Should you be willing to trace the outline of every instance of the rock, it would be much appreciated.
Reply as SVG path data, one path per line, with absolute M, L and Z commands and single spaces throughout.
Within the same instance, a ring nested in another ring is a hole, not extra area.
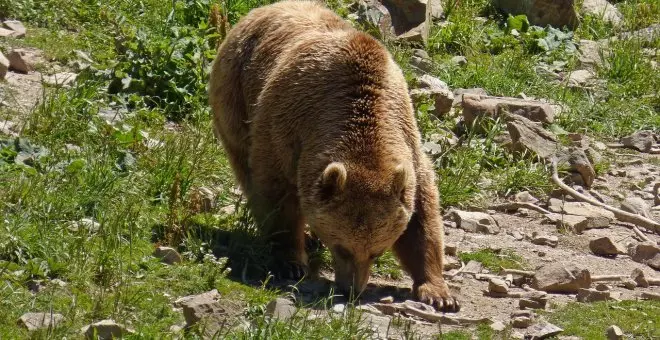
M 534 320 L 535 315 L 532 311 L 524 310 L 514 311 L 511 315 L 511 325 L 515 328 L 526 328 L 530 326 Z
M 34 64 L 33 66 L 34 58 L 33 58 L 34 54 L 30 51 L 26 49 L 13 49 L 7 56 L 10 64 L 9 69 L 20 73 L 27 73 L 34 70 Z
M 434 109 L 433 114 L 437 117 L 442 117 L 451 110 L 454 99 L 454 95 L 444 82 L 436 78 L 429 75 L 423 75 L 418 79 L 419 87 L 420 88 L 411 90 L 410 93 L 413 100 L 417 100 L 424 96 L 430 97 L 434 102 L 435 109 Z
M 640 269 L 639 268 L 635 268 L 632 272 L 630 276 L 631 279 L 634 280 L 637 286 L 645 288 L 649 287 L 649 283 L 645 277 L 645 276 L 644 272 Z
M 54 328 L 64 319 L 63 315 L 56 313 L 29 312 L 24 314 L 19 318 L 18 323 L 20 326 L 24 327 L 29 331 L 33 331 L 41 329 L 45 329 Z
M 577 13 L 575 9 L 573 0 L 496 0 L 492 3 L 500 10 L 514 16 L 521 14 L 525 14 L 529 20 L 530 24 L 543 27 L 550 25 L 556 28 L 562 28 L 565 26 L 571 29 L 575 29 L 579 22 Z
M 621 281 L 621 285 L 625 288 L 630 290 L 634 290 L 637 286 L 637 284 L 634 280 L 630 279 L 625 279 Z
M 549 210 L 555 213 L 562 213 L 567 215 L 545 215 L 549 220 L 554 221 L 558 218 L 565 220 L 569 225 L 571 227 L 575 227 L 575 231 L 579 233 L 586 229 L 599 228 L 607 227 L 615 218 L 614 214 L 606 209 L 582 202 L 563 202 L 552 197 L 549 201 L 548 211 Z M 586 217 L 586 219 L 582 219 L 571 217 L 567 217 L 570 215 Z
M 589 84 L 591 80 L 595 77 L 595 73 L 589 70 L 576 70 L 569 73 L 568 79 L 568 87 L 583 87 Z
M 71 232 L 76 232 L 82 228 L 83 229 L 87 230 L 89 232 L 96 232 L 100 229 L 101 225 L 97 222 L 89 218 L 84 218 L 79 221 L 74 221 L 69 223 L 68 228 Z
M 654 133 L 649 130 L 641 130 L 643 131 L 638 131 L 628 136 L 620 138 L 620 141 L 625 147 L 637 150 L 645 153 L 649 153 L 655 144 Z
M 649 260 L 646 261 L 647 265 L 654 269 L 658 271 L 660 271 L 660 253 L 659 253 Z
M 120 338 L 125 337 L 131 334 L 136 333 L 132 330 L 128 329 L 124 326 L 113 321 L 115 320 L 107 319 L 86 326 L 82 328 L 82 332 L 86 339 L 103 340 L 108 340 L 116 338 Z
M 592 239 L 589 244 L 589 247 L 592 253 L 599 256 L 608 257 L 615 257 L 620 254 L 626 254 L 626 249 L 622 245 L 617 242 L 613 241 L 610 237 L 599 237 L 601 238 Z
M 454 101 L 453 106 L 457 106 L 462 103 L 464 94 L 470 94 L 480 96 L 486 96 L 488 95 L 486 91 L 482 88 L 471 88 L 467 89 L 459 88 L 453 91 L 454 95 Z
M 444 247 L 445 255 L 452 256 L 456 256 L 457 254 L 457 245 L 453 243 L 445 243 Z
M 500 229 L 493 217 L 488 214 L 480 212 L 470 212 L 453 209 L 448 212 L 450 219 L 457 223 L 457 227 L 470 232 L 477 232 L 489 234 L 498 234 Z
M 424 73 L 429 73 L 433 71 L 434 66 L 433 62 L 427 52 L 418 48 L 413 51 L 413 55 L 410 60 L 410 65 L 420 71 Z
M 582 3 L 581 13 L 587 15 L 591 15 L 604 21 L 610 23 L 615 26 L 620 26 L 623 20 L 622 15 L 616 7 L 612 5 L 606 0 L 584 0 L 583 5 Z
M 153 256 L 161 260 L 161 262 L 171 265 L 175 263 L 179 263 L 182 262 L 182 258 L 180 254 L 173 248 L 169 247 L 159 246 L 154 250 Z
M 463 269 L 462 273 L 471 274 L 478 274 L 482 272 L 483 270 L 483 265 L 479 262 L 472 260 L 466 264 L 464 269 Z
M 531 241 L 533 244 L 540 245 L 546 245 L 552 247 L 557 247 L 559 241 L 557 236 L 550 236 L 546 235 L 538 234 L 535 232 L 533 232 Z
M 22 22 L 15 20 L 7 20 L 3 22 L 3 26 L 8 29 L 12 31 L 13 31 L 12 36 L 16 38 L 21 38 L 25 37 L 26 33 L 26 29 Z
M 367 21 L 378 27 L 382 35 L 394 37 L 400 40 L 415 42 L 426 43 L 429 33 L 431 17 L 431 6 L 429 6 L 427 0 L 413 0 L 409 1 L 395 0 L 365 0 L 360 3 L 362 15 L 359 20 Z
M 266 315 L 282 321 L 285 321 L 289 319 L 295 314 L 297 310 L 293 302 L 287 299 L 281 298 L 275 298 L 277 299 L 270 301 L 266 307 Z
M 660 36 L 660 24 L 654 24 L 645 28 L 632 32 L 624 32 L 619 34 L 619 38 L 623 40 L 628 40 L 633 39 L 637 40 L 642 44 L 646 43 L 649 44 L 651 43 Z
M 623 339 L 624 334 L 622 330 L 617 326 L 616 325 L 612 325 L 607 328 L 606 332 L 606 336 L 608 340 L 619 340 Z
M 568 164 L 570 172 L 579 174 L 581 178 L 576 184 L 585 186 L 590 189 L 596 177 L 595 171 L 589 159 L 584 150 L 578 147 L 571 146 L 558 152 L 558 163 L 560 166 Z
M 509 288 L 505 281 L 501 279 L 497 278 L 492 278 L 489 280 L 488 291 L 492 293 L 500 293 L 504 294 L 508 293 Z
M 340 304 L 342 303 L 333 305 L 332 310 L 334 313 L 338 313 L 340 314 L 344 312 L 345 310 L 345 304 Z
M 547 103 L 540 102 L 509 97 L 496 97 L 463 93 L 462 103 L 463 109 L 463 115 L 466 125 L 470 126 L 477 119 L 483 116 L 489 116 L 494 118 L 500 115 L 502 110 L 506 110 L 511 114 L 521 116 L 535 122 L 550 123 L 554 122 L 554 109 Z
M 603 58 L 609 56 L 609 53 L 607 48 L 607 44 L 590 40 L 580 40 L 579 45 L 579 60 L 582 66 L 593 69 L 598 66 L 603 66 Z M 597 146 L 601 148 L 601 145 Z M 601 58 L 601 53 L 603 56 Z M 602 151 L 606 149 L 601 149 Z
M 528 328 L 526 332 L 525 339 L 536 340 L 545 339 L 556 336 L 564 330 L 550 323 L 545 322 L 541 322 Z
M 428 141 L 423 143 L 421 147 L 423 152 L 431 156 L 437 156 L 443 153 L 443 149 L 442 145 L 432 142 Z
M 595 288 L 597 290 L 602 292 L 611 290 L 609 289 L 611 288 L 607 285 L 603 283 L 598 283 Z
M 524 236 L 519 231 L 515 230 L 507 233 L 512 236 L 515 240 L 520 241 L 524 239 Z
M 548 159 L 555 155 L 558 145 L 556 136 L 542 127 L 541 123 L 534 122 L 522 116 L 514 115 L 509 115 L 507 121 L 507 129 L 511 137 L 512 142 L 510 147 L 513 152 L 522 152 L 529 151 L 537 155 L 542 158 Z
M 380 299 L 380 302 L 386 304 L 390 304 L 394 302 L 394 298 L 391 296 L 387 296 Z
M 660 294 L 651 292 L 642 292 L 640 296 L 643 299 L 649 300 L 653 300 L 660 301 Z
M 621 202 L 621 210 L 646 217 L 647 218 L 651 218 L 650 213 L 650 206 L 646 203 L 644 199 L 634 196 L 629 196 L 625 200 Z
M 16 33 L 12 30 L 0 27 L 0 38 L 13 37 L 13 35 Z
M 527 191 L 523 191 L 516 194 L 515 193 L 515 198 L 516 202 L 527 203 L 536 204 L 539 200 L 533 196 Z
M 532 281 L 532 288 L 550 293 L 562 293 L 573 294 L 577 293 L 580 288 L 589 288 L 591 285 L 591 276 L 587 269 L 578 267 L 572 264 L 550 263 L 537 270 Z
M 506 325 L 500 321 L 494 321 L 490 326 L 491 329 L 496 332 L 502 332 L 506 329 Z
M 444 259 L 443 268 L 446 272 L 447 271 L 455 269 L 460 269 L 462 265 L 461 263 L 456 257 L 452 256 L 445 256 Z
M 455 56 L 451 58 L 451 63 L 459 66 L 463 66 L 467 65 L 468 62 L 466 57 L 462 56 Z
M 45 76 L 43 81 L 47 84 L 53 86 L 68 86 L 75 81 L 77 77 L 77 73 L 67 72 L 62 72 L 49 76 Z
M 196 206 L 193 210 L 201 212 L 211 212 L 215 207 L 215 198 L 216 196 L 211 189 L 204 187 L 199 187 L 192 190 L 191 197 L 191 203 Z
M 653 242 L 649 242 L 647 241 L 633 245 L 628 248 L 628 253 L 631 257 L 633 261 L 641 263 L 645 263 L 649 260 L 653 259 L 660 251 L 660 247 Z
M 547 298 L 543 299 L 537 299 L 521 298 L 519 301 L 519 308 L 522 309 L 545 309 L 547 302 Z
M 6 58 L 2 52 L 0 52 L 0 80 L 4 80 L 8 71 L 10 66 L 10 62 L 9 59 Z
M 182 308 L 184 317 L 188 326 L 194 325 L 207 316 L 214 315 L 222 315 L 226 314 L 224 307 L 219 303 L 220 295 L 216 289 L 197 295 L 186 296 L 178 299 L 174 302 L 174 305 Z
M 656 206 L 660 206 L 660 182 L 659 182 L 655 184 L 653 189 L 654 201 L 654 205 Z
M 428 4 L 431 8 L 431 19 L 436 20 L 442 19 L 444 15 L 444 10 L 442 6 L 442 0 L 428 0 Z
M 595 289 L 578 289 L 577 297 L 577 301 L 580 302 L 587 303 L 601 301 L 605 301 L 610 299 L 610 291 L 599 291 Z

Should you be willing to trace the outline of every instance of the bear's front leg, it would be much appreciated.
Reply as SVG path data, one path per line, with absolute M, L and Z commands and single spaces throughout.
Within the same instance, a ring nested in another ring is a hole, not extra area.
M 439 214 L 439 203 L 437 190 L 434 183 L 434 174 L 427 168 L 419 170 L 418 175 L 419 180 L 418 191 L 416 196 L 415 211 L 405 231 L 394 245 L 393 249 L 405 270 L 410 274 L 413 280 L 413 294 L 416 299 L 422 302 L 433 306 L 438 310 L 449 312 L 457 312 L 461 309 L 458 301 L 451 295 L 448 287 L 443 277 L 443 258 L 444 254 L 442 218 Z

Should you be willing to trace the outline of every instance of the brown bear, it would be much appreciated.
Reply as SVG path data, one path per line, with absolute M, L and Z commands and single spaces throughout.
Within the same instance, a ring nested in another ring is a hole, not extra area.
M 323 5 L 309 1 L 282 1 L 252 10 L 232 28 L 220 46 L 210 75 L 209 94 L 216 135 L 224 146 L 237 181 L 247 198 L 249 208 L 260 230 L 270 235 L 277 246 L 278 272 L 296 280 L 304 276 L 307 266 L 304 230 L 306 223 L 332 254 L 336 285 L 344 292 L 360 292 L 366 287 L 373 261 L 391 247 L 403 266 L 413 279 L 413 295 L 417 299 L 445 311 L 458 311 L 459 305 L 451 295 L 443 278 L 443 226 L 439 210 L 439 200 L 432 163 L 420 150 L 421 140 L 404 76 L 386 48 L 376 39 L 356 29 Z

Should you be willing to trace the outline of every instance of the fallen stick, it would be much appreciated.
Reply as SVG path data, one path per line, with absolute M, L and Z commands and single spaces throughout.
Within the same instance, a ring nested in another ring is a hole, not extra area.
M 591 276 L 591 281 L 594 282 L 609 282 L 622 281 L 628 278 L 629 278 L 629 276 L 623 275 L 593 275 L 595 276 Z
M 651 242 L 653 241 L 640 230 L 635 226 L 633 225 L 631 229 L 632 229 L 635 234 L 644 241 Z
M 564 183 L 559 177 L 557 170 L 557 161 L 555 157 L 552 161 L 552 181 L 567 193 L 578 199 L 596 206 L 598 206 L 612 212 L 618 220 L 625 222 L 632 223 L 651 231 L 660 233 L 660 223 L 640 215 L 629 213 L 600 202 L 581 194 Z
M 473 325 L 483 323 L 489 323 L 491 319 L 485 318 L 478 319 L 459 317 L 452 317 L 444 315 L 437 313 L 426 312 L 408 305 L 404 304 L 404 311 L 408 314 L 418 317 L 430 322 L 441 322 L 442 324 L 459 325 Z
M 550 214 L 549 210 L 543 209 L 543 208 L 527 202 L 508 202 L 506 203 L 498 204 L 490 206 L 489 205 L 489 209 L 499 211 L 514 211 L 523 208 L 536 211 L 545 214 Z

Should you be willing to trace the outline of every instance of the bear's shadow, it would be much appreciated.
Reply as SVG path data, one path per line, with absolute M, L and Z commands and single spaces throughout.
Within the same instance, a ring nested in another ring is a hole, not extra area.
M 275 279 L 268 270 L 271 259 L 271 245 L 266 242 L 254 232 L 243 228 L 233 228 L 229 230 L 204 226 L 194 225 L 187 228 L 188 237 L 194 237 L 211 246 L 213 255 L 219 258 L 224 257 L 228 259 L 226 266 L 231 269 L 227 276 L 230 280 L 256 288 L 264 287 L 282 292 L 291 296 L 304 305 L 313 309 L 328 308 L 335 304 L 346 304 L 350 302 L 356 304 L 379 302 L 381 298 L 391 296 L 396 303 L 411 299 L 411 289 L 390 285 L 369 283 L 364 291 L 355 298 L 348 297 L 338 292 L 333 281 L 320 275 L 321 267 L 318 255 L 324 246 L 318 240 L 307 238 L 306 249 L 310 257 L 310 264 L 311 268 L 309 276 L 300 281 Z M 164 239 L 164 226 L 158 225 L 152 229 L 152 242 L 156 243 Z M 180 245 L 178 251 L 185 251 L 184 247 Z

